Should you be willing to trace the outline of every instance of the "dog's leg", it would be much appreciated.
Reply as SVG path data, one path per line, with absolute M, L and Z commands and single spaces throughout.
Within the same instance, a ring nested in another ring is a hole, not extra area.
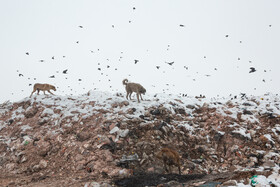
M 143 101 L 142 94 L 140 93 L 141 100 Z
M 49 90 L 47 90 L 50 94 L 55 95 Z
M 170 166 L 169 164 L 169 173 L 173 174 L 172 173 L 171 164 Z
M 33 90 L 30 96 L 30 99 L 32 95 L 36 90 L 35 91 Z
M 127 91 L 126 99 L 128 100 L 129 91 L 128 93 Z
M 45 92 L 45 90 L 43 91 L 44 95 L 46 95 Z
M 137 93 L 137 98 L 139 104 L 140 102 L 139 97 L 139 93 L 137 91 L 136 95 Z
M 169 173 L 166 165 L 166 161 L 164 159 L 164 168 L 167 173 Z
M 180 165 L 178 165 L 179 174 L 181 175 L 181 172 Z
M 132 92 L 130 92 L 129 95 L 130 100 L 133 100 L 131 98 Z
M 37 95 L 39 95 L 40 90 L 38 88 L 37 91 Z

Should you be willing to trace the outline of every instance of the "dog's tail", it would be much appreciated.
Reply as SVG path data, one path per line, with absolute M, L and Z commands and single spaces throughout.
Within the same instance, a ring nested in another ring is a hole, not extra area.
M 122 81 L 123 85 L 127 85 L 128 79 L 125 79 Z

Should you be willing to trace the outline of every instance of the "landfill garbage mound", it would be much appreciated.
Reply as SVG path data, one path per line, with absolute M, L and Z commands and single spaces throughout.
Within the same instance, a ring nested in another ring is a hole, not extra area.
M 69 185 L 75 186 L 114 185 L 114 181 L 137 177 L 141 173 L 148 177 L 161 175 L 174 176 L 173 180 L 179 182 L 177 167 L 173 166 L 171 174 L 165 173 L 163 162 L 154 156 L 162 147 L 169 147 L 177 151 L 180 155 L 182 176 L 188 177 L 204 175 L 208 176 L 247 171 L 255 171 L 256 175 L 250 174 L 235 178 L 229 177 L 219 181 L 231 183 L 227 179 L 238 185 L 251 185 L 252 181 L 261 184 L 266 184 L 280 185 L 279 167 L 280 161 L 280 96 L 273 94 L 268 94 L 261 96 L 249 96 L 243 95 L 225 98 L 185 97 L 165 94 L 145 95 L 144 100 L 139 104 L 135 98 L 128 101 L 122 93 L 115 93 L 91 91 L 83 95 L 70 96 L 37 95 L 14 103 L 6 102 L 0 105 L 0 186 L 18 185 L 23 186 L 30 186 L 40 184 L 44 186 L 62 186 Z M 204 181 L 191 180 L 196 186 Z M 169 181 L 159 181 L 154 183 L 158 185 Z

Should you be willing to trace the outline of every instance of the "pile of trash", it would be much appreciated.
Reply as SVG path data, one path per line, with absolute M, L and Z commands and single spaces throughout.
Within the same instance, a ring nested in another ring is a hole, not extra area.
M 221 173 L 255 171 L 258 177 L 251 179 L 254 175 L 235 178 L 236 185 L 253 185 L 252 180 L 258 183 L 265 181 L 275 185 L 280 185 L 279 167 L 280 161 L 280 96 L 272 94 L 268 94 L 261 96 L 240 96 L 224 98 L 211 98 L 185 97 L 165 94 L 147 95 L 144 101 L 138 103 L 136 99 L 129 101 L 120 93 L 114 93 L 91 91 L 86 94 L 77 96 L 63 96 L 39 95 L 24 99 L 18 102 L 5 102 L 0 107 L 0 178 L 5 178 L 0 186 L 9 184 L 26 185 L 39 181 L 51 180 L 54 176 L 67 177 L 67 183 L 90 186 L 93 181 L 99 184 L 109 185 L 116 179 L 136 176 L 141 173 L 164 174 L 163 163 L 154 156 L 162 147 L 169 147 L 177 151 L 181 156 L 181 165 L 182 175 L 217 175 Z M 177 173 L 176 166 L 171 173 Z M 10 181 L 8 176 L 15 176 L 17 180 L 12 177 Z

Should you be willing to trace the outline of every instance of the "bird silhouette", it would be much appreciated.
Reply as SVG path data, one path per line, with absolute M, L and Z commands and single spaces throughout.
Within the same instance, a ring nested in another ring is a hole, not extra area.
M 174 64 L 174 60 L 173 62 L 166 62 L 167 64 L 172 66 Z
M 254 67 L 250 67 L 250 69 L 249 73 L 257 72 L 256 71 L 256 69 Z
M 48 78 L 55 78 L 55 75 L 53 75 Z
M 134 60 L 134 61 L 136 65 L 139 61 L 140 60 Z
M 156 66 L 157 69 L 161 68 L 159 67 L 161 66 Z
M 84 27 L 80 25 L 79 27 L 82 28 Z
M 29 55 L 29 52 L 24 53 L 27 55 Z
M 182 24 L 178 25 L 181 27 L 185 27 L 186 26 Z
M 22 76 L 23 78 L 23 74 L 19 74 L 19 78 L 20 77 Z
M 68 69 L 67 69 L 63 71 L 63 74 L 67 74 Z

